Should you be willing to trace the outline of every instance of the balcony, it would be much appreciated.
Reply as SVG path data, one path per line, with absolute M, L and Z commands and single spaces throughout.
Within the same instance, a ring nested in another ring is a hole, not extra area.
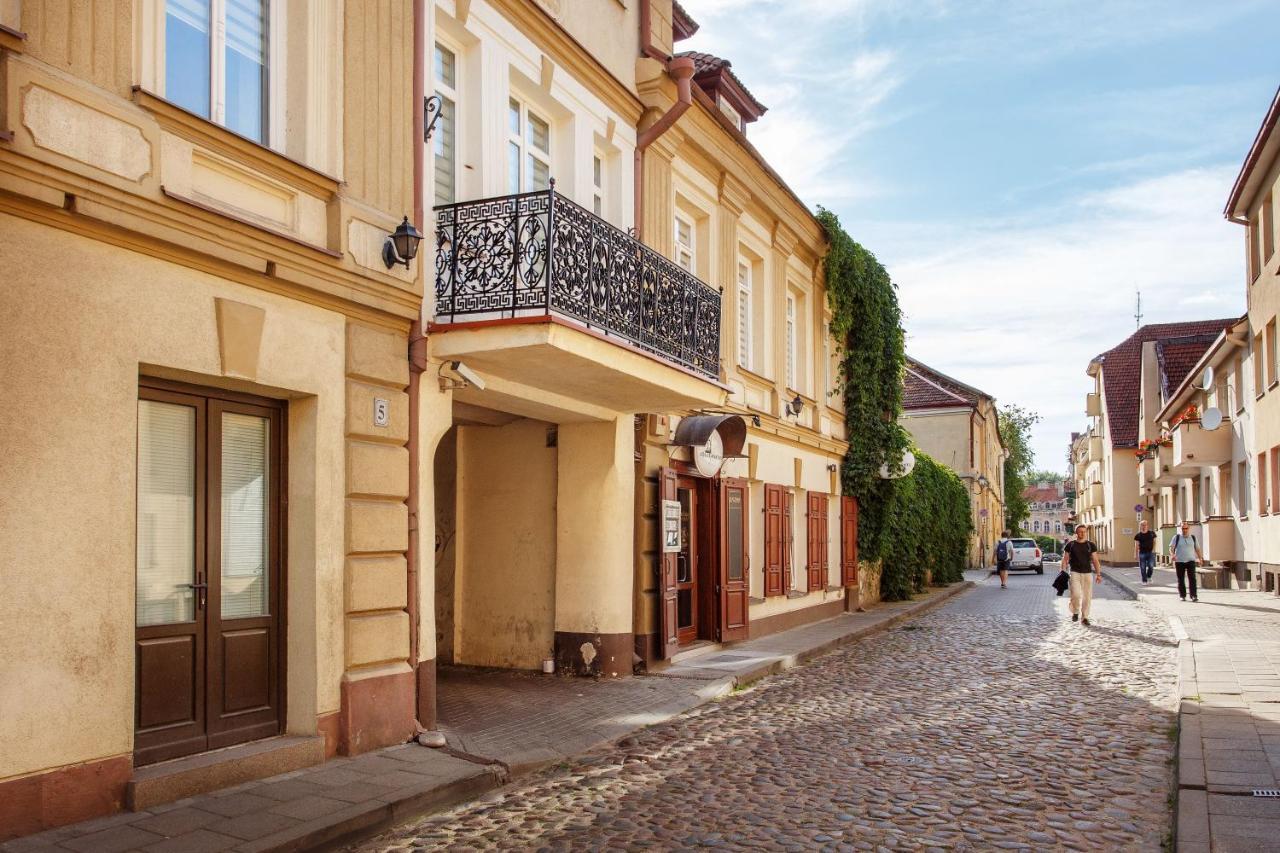
M 1201 467 L 1214 467 L 1232 461 L 1232 430 L 1226 423 L 1211 431 L 1203 429 L 1199 421 L 1187 419 L 1172 430 L 1173 439 L 1171 467 L 1187 476 L 1198 474 Z
M 1098 461 L 1102 461 L 1104 457 L 1103 439 L 1099 436 L 1090 436 L 1087 443 L 1087 457 L 1090 462 Z
M 552 189 L 436 207 L 435 315 L 431 327 L 433 356 L 462 360 L 482 373 L 512 383 L 504 392 L 516 393 L 517 387 L 567 395 L 613 411 L 660 411 L 721 402 L 724 388 L 719 384 L 721 293 L 669 260 Z
M 1101 415 L 1101 411 L 1100 396 L 1097 392 L 1093 392 L 1086 395 L 1086 414 L 1089 416 L 1097 416 Z
M 1144 465 L 1148 466 L 1145 478 L 1146 485 L 1158 488 L 1175 486 L 1183 476 L 1172 470 L 1172 447 L 1160 445 L 1153 449 L 1153 456 Z
M 1199 538 L 1205 560 L 1221 563 L 1238 560 L 1238 538 L 1236 522 L 1231 517 L 1211 517 L 1200 525 Z
M 1086 490 L 1088 504 L 1090 508 L 1104 508 L 1103 483 L 1096 482 L 1089 485 Z

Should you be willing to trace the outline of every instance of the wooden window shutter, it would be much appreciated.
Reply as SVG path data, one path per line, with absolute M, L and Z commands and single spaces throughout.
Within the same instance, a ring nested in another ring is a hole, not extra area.
M 828 534 L 827 529 L 827 495 L 818 493 L 808 493 L 808 559 L 807 563 L 808 579 L 808 589 L 812 591 L 822 589 L 826 587 Z
M 784 577 L 784 551 L 785 543 L 784 520 L 784 492 L 781 486 L 773 484 L 765 484 L 764 488 L 765 508 L 765 541 L 764 586 L 766 596 L 778 596 L 785 594 Z
M 842 585 L 847 586 L 858 586 L 858 553 L 857 546 L 858 524 L 858 504 L 855 498 L 846 496 L 841 498 L 841 567 Z

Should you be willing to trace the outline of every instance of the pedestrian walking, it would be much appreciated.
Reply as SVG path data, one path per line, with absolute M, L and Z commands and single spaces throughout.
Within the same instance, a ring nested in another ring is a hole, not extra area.
M 1146 585 L 1151 581 L 1154 572 L 1155 560 L 1154 544 L 1155 540 L 1155 533 L 1149 530 L 1149 523 L 1144 520 L 1140 522 L 1139 531 L 1134 537 L 1135 545 L 1135 559 L 1139 565 L 1141 582 Z
M 1180 527 L 1180 532 L 1174 536 L 1170 544 L 1170 548 L 1176 571 L 1178 590 L 1181 600 L 1186 600 L 1189 587 L 1191 602 L 1198 602 L 1196 570 L 1198 563 L 1204 559 L 1195 536 L 1190 533 L 1190 524 L 1184 520 Z
M 1007 580 L 1013 551 L 1013 547 L 1009 537 L 1011 532 L 1004 530 L 1000 539 L 997 543 L 995 550 L 997 569 L 1001 583 L 1001 589 L 1007 589 Z
M 1076 527 L 1076 538 L 1066 545 L 1064 551 L 1064 561 L 1069 567 L 1070 608 L 1073 622 L 1080 621 L 1086 626 L 1090 624 L 1089 618 L 1094 584 L 1101 583 L 1102 578 L 1096 545 L 1086 538 L 1087 527 L 1082 524 Z

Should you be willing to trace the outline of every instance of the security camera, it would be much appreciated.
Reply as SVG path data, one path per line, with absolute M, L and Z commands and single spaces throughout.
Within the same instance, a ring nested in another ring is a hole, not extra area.
M 440 370 L 440 384 L 442 390 L 456 390 L 468 387 L 473 387 L 481 391 L 485 389 L 486 383 L 478 373 L 460 361 L 449 361 L 442 363 Z

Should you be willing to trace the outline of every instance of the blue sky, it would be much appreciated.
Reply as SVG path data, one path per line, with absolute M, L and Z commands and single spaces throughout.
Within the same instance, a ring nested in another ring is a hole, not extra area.
M 804 200 L 837 211 L 847 230 L 885 263 L 899 286 L 910 354 L 999 398 L 1042 414 L 1032 439 L 1040 467 L 1064 469 L 1068 432 L 1082 427 L 1087 361 L 1133 332 L 1135 289 L 1142 289 L 1144 323 L 1236 316 L 1244 312 L 1243 231 L 1220 215 L 1232 182 L 1280 80 L 1277 0 L 1214 0 L 1210 2 L 1004 2 L 929 0 L 681 0 L 702 29 L 681 46 L 729 58 L 737 75 L 770 110 L 747 134 Z

